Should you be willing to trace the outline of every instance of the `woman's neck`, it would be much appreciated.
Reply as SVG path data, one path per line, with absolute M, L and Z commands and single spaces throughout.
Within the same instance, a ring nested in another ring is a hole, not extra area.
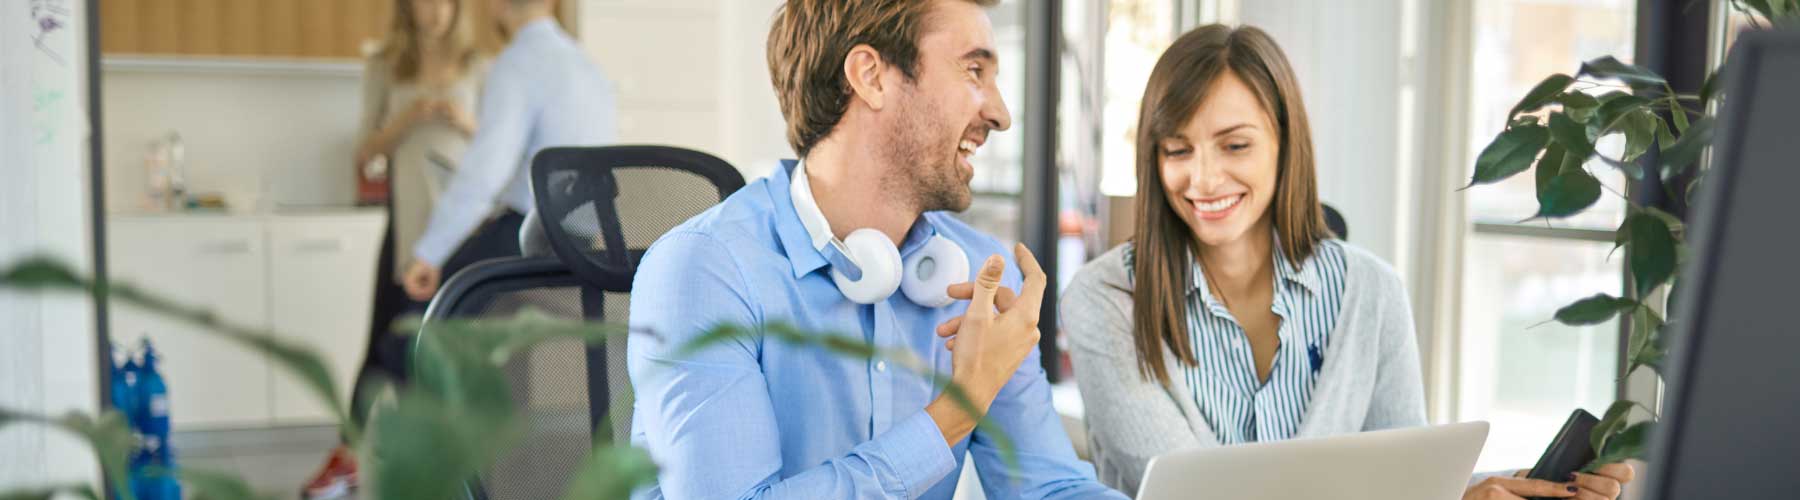
M 1214 293 L 1224 293 L 1236 297 L 1244 296 L 1256 287 L 1265 284 L 1272 284 L 1271 278 L 1274 264 L 1270 231 L 1267 222 L 1257 224 L 1238 239 L 1218 245 L 1207 245 L 1201 242 L 1198 256 L 1204 272 L 1219 289 Z

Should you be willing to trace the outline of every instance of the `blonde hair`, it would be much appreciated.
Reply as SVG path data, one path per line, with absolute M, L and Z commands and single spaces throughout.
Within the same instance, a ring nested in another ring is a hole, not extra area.
M 391 69 L 394 80 L 402 82 L 412 81 L 419 76 L 421 61 L 421 36 L 412 7 L 412 0 L 395 0 L 390 28 L 377 55 Z M 480 52 L 476 42 L 470 19 L 473 14 L 468 0 L 450 0 L 455 7 L 450 29 L 445 36 L 450 53 L 465 70 L 471 65 Z

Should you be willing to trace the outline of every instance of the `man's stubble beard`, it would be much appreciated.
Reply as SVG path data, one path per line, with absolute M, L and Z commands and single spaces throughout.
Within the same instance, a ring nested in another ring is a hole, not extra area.
M 897 121 L 880 148 L 883 158 L 891 168 L 881 180 L 884 191 L 896 193 L 900 199 L 913 205 L 921 212 L 946 210 L 958 213 L 969 208 L 972 196 L 967 179 L 962 178 L 959 151 L 951 148 L 949 155 L 942 152 L 955 143 L 955 139 L 942 133 L 930 120 L 937 115 L 936 108 L 910 84 L 903 84 L 903 97 L 897 101 Z

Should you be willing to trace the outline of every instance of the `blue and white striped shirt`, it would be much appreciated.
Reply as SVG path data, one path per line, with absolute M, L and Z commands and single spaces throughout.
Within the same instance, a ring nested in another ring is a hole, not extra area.
M 1277 334 L 1279 342 L 1267 384 L 1258 381 L 1252 351 L 1242 327 L 1223 304 L 1207 288 L 1199 259 L 1193 259 L 1191 287 L 1187 295 L 1189 339 L 1198 364 L 1180 367 L 1179 373 L 1193 390 L 1194 404 L 1223 445 L 1284 440 L 1294 436 L 1304 418 L 1342 303 L 1346 262 L 1343 248 L 1338 240 L 1323 240 L 1298 270 L 1289 264 L 1277 240 L 1272 247 L 1276 283 L 1271 309 L 1281 319 Z M 1128 247 L 1124 260 L 1128 277 L 1133 272 L 1134 252 Z

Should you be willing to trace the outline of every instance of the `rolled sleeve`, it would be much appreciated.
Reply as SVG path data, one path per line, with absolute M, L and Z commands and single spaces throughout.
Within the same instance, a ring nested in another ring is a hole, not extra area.
M 886 462 L 893 468 L 891 476 L 898 484 L 888 487 L 891 492 L 909 498 L 915 497 L 942 480 L 956 468 L 957 462 L 936 422 L 926 413 L 922 411 L 896 424 L 876 440 L 880 453 L 886 456 Z

